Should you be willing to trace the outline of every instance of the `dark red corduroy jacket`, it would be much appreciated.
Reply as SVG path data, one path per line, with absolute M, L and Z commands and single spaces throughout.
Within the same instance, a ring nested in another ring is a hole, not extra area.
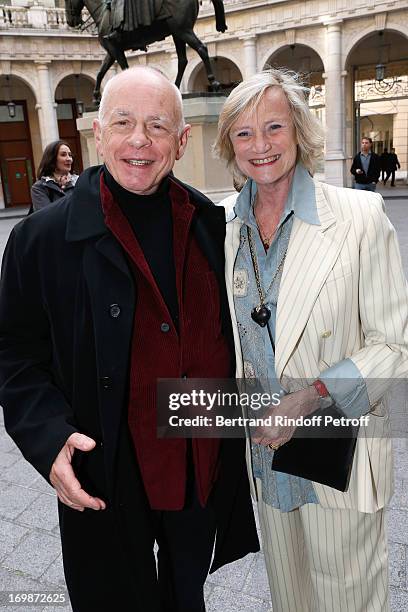
M 186 439 L 157 439 L 156 388 L 158 378 L 227 378 L 230 373 L 230 356 L 227 343 L 221 332 L 219 289 L 216 277 L 195 240 L 191 225 L 195 208 L 189 201 L 188 193 L 174 181 L 169 182 L 173 216 L 173 244 L 179 311 L 179 333 L 174 327 L 169 312 L 129 223 L 107 188 L 101 174 L 101 198 L 106 224 L 125 250 L 132 264 L 137 290 L 132 347 L 129 393 L 128 421 L 145 488 L 151 507 L 160 510 L 178 510 L 184 507 L 186 480 Z M 206 504 L 216 477 L 219 443 L 219 439 L 194 439 L 192 443 L 194 466 L 198 497 L 202 506 Z

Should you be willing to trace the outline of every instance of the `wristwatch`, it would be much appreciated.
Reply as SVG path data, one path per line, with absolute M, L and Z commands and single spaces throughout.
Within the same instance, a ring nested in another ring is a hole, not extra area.
M 325 398 L 329 396 L 329 393 L 326 386 L 325 385 L 321 380 L 317 379 L 312 384 L 315 388 L 320 398 Z
M 322 409 L 327 408 L 334 403 L 325 384 L 321 380 L 317 379 L 312 384 L 316 390 L 318 394 L 319 398 L 319 408 Z

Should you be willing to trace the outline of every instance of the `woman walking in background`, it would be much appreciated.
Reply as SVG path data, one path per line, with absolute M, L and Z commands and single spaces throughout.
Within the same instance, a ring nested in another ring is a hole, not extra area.
M 32 186 L 31 190 L 32 202 L 32 208 L 30 212 L 36 211 L 47 206 L 52 203 L 61 198 L 71 189 L 75 186 L 78 175 L 71 173 L 73 161 L 73 157 L 70 149 L 67 143 L 61 139 L 48 144 L 44 151 L 37 173 L 38 179 Z

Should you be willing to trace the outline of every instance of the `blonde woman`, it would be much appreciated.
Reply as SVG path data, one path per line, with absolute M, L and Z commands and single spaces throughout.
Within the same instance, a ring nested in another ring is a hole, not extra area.
M 395 231 L 385 215 L 381 196 L 327 185 L 311 178 L 323 147 L 322 128 L 307 105 L 307 90 L 296 75 L 287 71 L 271 69 L 250 77 L 232 91 L 220 115 L 216 152 L 226 161 L 243 190 L 221 202 L 227 210 L 226 261 L 227 288 L 233 316 L 237 358 L 237 375 L 271 380 L 280 390 L 283 399 L 274 414 L 297 418 L 332 405 L 345 417 L 356 418 L 367 414 L 366 435 L 358 438 L 347 491 L 343 492 L 326 485 L 271 469 L 275 451 L 290 441 L 295 428 L 280 426 L 256 430 L 248 451 L 248 463 L 258 503 L 263 542 L 274 612 L 340 612 L 388 611 L 388 580 L 384 509 L 392 493 L 391 441 L 387 439 L 388 417 L 383 397 L 392 378 L 408 376 L 407 290 Z M 322 469 L 331 457 L 326 455 L 316 459 Z M 298 456 L 299 467 L 307 457 Z

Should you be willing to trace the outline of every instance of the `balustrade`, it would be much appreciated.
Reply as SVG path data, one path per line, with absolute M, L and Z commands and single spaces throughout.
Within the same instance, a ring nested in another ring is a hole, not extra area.
M 0 28 L 6 29 L 17 28 L 24 28 L 29 27 L 28 18 L 28 10 L 24 7 L 3 6 L 0 6 Z

